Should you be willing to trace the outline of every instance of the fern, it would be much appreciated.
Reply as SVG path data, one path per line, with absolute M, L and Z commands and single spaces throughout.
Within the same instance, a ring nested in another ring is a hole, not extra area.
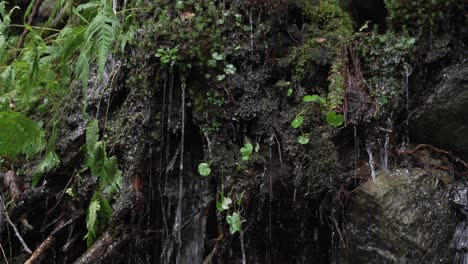
M 48 152 L 47 153 L 45 157 L 41 162 L 37 168 L 33 176 L 31 186 L 34 188 L 37 184 L 41 178 L 43 174 L 48 172 L 57 167 L 60 163 L 60 159 L 56 152 L 52 150 Z
M 93 152 L 94 149 L 99 137 L 99 130 L 98 121 L 95 119 L 93 119 L 88 125 L 86 129 L 86 145 L 88 153 L 89 153 Z
M 106 62 L 112 48 L 114 40 L 116 39 L 116 28 L 120 28 L 120 23 L 116 16 L 112 11 L 107 1 L 98 2 L 94 2 L 81 5 L 77 7 L 75 11 L 80 12 L 89 12 L 96 9 L 98 14 L 94 17 L 86 28 L 84 39 L 84 43 L 82 47 L 82 51 L 81 55 L 88 59 L 88 64 L 97 59 L 98 71 L 101 80 L 103 75 Z M 87 70 L 81 65 L 77 69 L 76 75 L 84 82 L 83 70 Z M 82 62 L 78 61 L 78 65 L 84 63 L 84 58 L 82 58 Z M 88 67 L 88 73 L 89 71 L 89 65 Z
M 36 154 L 43 150 L 45 146 L 44 133 L 35 121 L 17 112 L 0 112 L 0 156 L 4 156 L 15 157 L 20 154 L 24 154 L 29 156 Z
M 98 193 L 95 193 L 92 198 L 91 200 L 88 208 L 88 212 L 86 220 L 86 226 L 88 231 L 84 238 L 88 241 L 87 242 L 88 248 L 95 240 L 97 235 L 98 229 L 98 212 L 100 211 L 101 207 Z
M 98 121 L 94 119 L 88 125 L 86 132 L 86 147 L 87 153 L 85 161 L 85 167 L 89 169 L 92 175 L 98 179 L 98 187 L 92 198 L 88 211 L 87 225 L 88 233 L 85 237 L 89 247 L 97 236 L 106 226 L 110 218 L 112 211 L 109 201 L 113 198 L 114 194 L 120 189 L 122 174 L 118 167 L 117 157 L 107 157 L 106 144 L 104 141 L 99 141 L 99 130 Z M 100 210 L 96 210 L 96 204 L 100 205 Z
M 60 163 L 60 159 L 56 152 L 55 151 L 55 145 L 58 138 L 58 131 L 57 126 L 56 128 L 57 123 L 55 123 L 52 129 L 52 132 L 47 145 L 47 150 L 46 154 L 44 158 L 36 169 L 36 170 L 33 176 L 31 185 L 32 185 L 33 189 L 37 184 L 41 178 L 43 174 L 48 172 L 52 170 L 57 167 Z

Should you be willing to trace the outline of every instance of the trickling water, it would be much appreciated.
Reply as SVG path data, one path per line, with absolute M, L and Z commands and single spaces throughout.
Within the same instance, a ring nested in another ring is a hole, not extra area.
M 180 152 L 179 175 L 179 181 L 178 198 L 178 202 L 176 216 L 175 220 L 174 227 L 177 231 L 177 239 L 178 249 L 176 261 L 177 264 L 181 263 L 180 261 L 182 242 L 181 238 L 182 220 L 181 222 L 182 216 L 182 209 L 183 187 L 184 160 L 184 147 L 185 125 L 185 80 L 182 80 L 181 89 L 181 97 L 182 101 L 181 106 L 181 148 Z
M 403 137 L 403 150 L 406 150 L 409 146 L 409 119 L 410 103 L 409 84 L 409 78 L 410 72 L 409 67 L 407 64 L 405 67 L 405 82 L 406 102 L 406 113 L 407 115 L 405 123 L 405 131 Z
M 241 245 L 242 257 L 242 264 L 246 264 L 247 263 L 246 260 L 245 247 L 244 243 L 243 232 L 241 232 L 240 237 L 239 235 Z
M 392 122 L 390 117 L 387 122 L 387 131 L 385 131 L 385 139 L 383 148 L 382 153 L 383 151 L 382 169 L 386 172 L 390 171 L 389 170 L 388 167 L 389 153 L 389 149 L 390 133 L 392 130 Z
M 375 167 L 373 156 L 371 145 L 372 144 L 368 144 L 370 143 L 366 144 L 366 150 L 368 154 L 369 160 L 369 167 L 370 165 L 372 179 L 375 179 L 376 176 Z

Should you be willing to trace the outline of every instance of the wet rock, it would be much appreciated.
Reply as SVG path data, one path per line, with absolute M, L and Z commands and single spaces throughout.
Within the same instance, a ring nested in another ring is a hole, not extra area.
M 348 211 L 345 217 L 346 221 L 347 237 L 349 247 L 343 255 L 347 255 L 342 263 L 396 263 L 400 264 L 429 263 L 452 263 L 454 254 L 450 248 L 457 221 L 454 210 L 449 203 L 447 189 L 438 180 L 447 176 L 447 172 L 439 171 L 418 169 L 408 170 L 399 169 L 386 173 L 381 173 L 373 180 L 366 181 L 353 193 Z
M 465 159 L 468 158 L 468 116 L 465 114 L 468 113 L 468 68 L 466 64 L 461 63 L 448 68 L 441 74 L 442 79 L 435 91 L 426 101 L 423 106 L 413 113 L 413 117 L 410 123 L 412 139 L 416 142 L 430 144 L 455 152 Z

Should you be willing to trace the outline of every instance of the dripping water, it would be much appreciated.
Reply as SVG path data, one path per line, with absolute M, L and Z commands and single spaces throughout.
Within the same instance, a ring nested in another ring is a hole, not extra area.
M 243 234 L 245 232 L 241 232 L 239 237 L 240 239 L 241 248 L 242 254 L 242 264 L 246 264 L 247 263 L 246 260 L 245 247 L 244 243 L 244 239 Z
M 409 114 L 410 108 L 410 103 L 409 84 L 409 77 L 410 73 L 408 65 L 405 65 L 405 82 L 404 87 L 405 85 L 406 101 L 406 114 L 405 129 L 403 139 L 403 150 L 406 150 L 409 146 L 409 124 L 410 112 Z
M 390 133 L 392 130 L 392 123 L 391 118 L 388 118 L 386 131 L 385 132 L 385 138 L 382 153 L 383 151 L 382 160 L 382 169 L 386 172 L 390 171 L 389 170 L 388 167 L 389 153 Z
M 178 248 L 176 260 L 177 264 L 181 263 L 180 261 L 182 242 L 181 238 L 182 220 L 181 222 L 182 216 L 182 209 L 183 187 L 183 183 L 184 161 L 184 147 L 185 125 L 185 84 L 185 80 L 182 80 L 181 89 L 181 101 L 182 99 L 181 108 L 181 142 L 179 170 L 179 176 L 178 201 L 175 221 L 174 225 L 174 229 L 176 229 L 177 235 L 177 242 Z
M 366 147 L 366 151 L 367 151 L 369 159 L 369 167 L 370 165 L 372 179 L 375 179 L 376 176 L 375 167 L 373 156 L 371 145 L 371 144 L 368 143 Z

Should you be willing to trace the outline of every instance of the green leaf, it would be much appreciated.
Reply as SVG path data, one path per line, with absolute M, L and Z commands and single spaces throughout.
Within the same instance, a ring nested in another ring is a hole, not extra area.
M 101 208 L 99 200 L 98 193 L 95 193 L 92 198 L 88 208 L 88 211 L 86 221 L 86 226 L 88 231 L 85 237 L 86 238 L 88 247 L 93 243 L 96 237 L 97 233 L 98 220 L 97 216 L 98 212 Z
M 298 142 L 303 145 L 304 145 L 308 143 L 309 143 L 309 134 L 304 134 L 300 136 L 299 135 Z
M 220 200 L 216 202 L 217 211 L 219 212 L 223 212 L 224 210 L 228 210 L 230 206 L 232 203 L 232 199 L 231 199 L 228 197 L 224 197 L 223 193 L 220 192 L 219 194 L 220 196 Z
M 293 128 L 297 128 L 300 127 L 303 122 L 304 119 L 302 115 L 297 116 L 291 123 L 291 127 Z
M 223 54 L 219 54 L 218 52 L 214 52 L 212 55 L 213 59 L 218 61 L 223 60 Z
M 292 95 L 293 91 L 290 87 L 289 89 L 288 87 L 287 94 L 288 97 Z
M 242 221 L 241 221 L 239 213 L 236 212 L 231 215 L 227 215 L 226 220 L 230 227 L 230 233 L 233 234 L 237 232 L 241 233 L 240 232 L 242 231 Z
M 314 102 L 320 99 L 321 97 L 317 95 L 306 95 L 305 97 L 304 95 L 303 101 L 306 102 Z
M 340 114 L 338 114 L 334 111 L 332 111 L 328 113 L 326 117 L 326 122 L 330 125 L 335 126 L 333 127 L 338 127 L 342 125 L 344 121 L 344 116 Z
M 45 145 L 44 132 L 35 121 L 17 112 L 0 112 L 0 156 L 7 156 L 15 158 L 19 154 L 23 154 L 30 156 L 38 153 L 44 149 Z
M 34 188 L 37 184 L 41 178 L 43 174 L 48 172 L 55 168 L 60 164 L 60 160 L 58 156 L 54 150 L 48 151 L 45 157 L 41 162 L 37 168 L 33 176 L 31 186 Z
M 249 158 L 252 153 L 253 149 L 253 145 L 250 143 L 246 143 L 240 150 L 241 154 L 243 157 L 247 157 L 247 159 Z
M 209 168 L 209 164 L 205 163 L 200 163 L 198 166 L 198 171 L 201 176 L 206 177 L 210 175 L 211 171 L 210 166 Z
M 99 135 L 99 130 L 98 121 L 95 119 L 93 119 L 88 125 L 86 129 L 86 144 L 87 152 L 90 153 L 94 152 L 94 150 L 98 141 Z

